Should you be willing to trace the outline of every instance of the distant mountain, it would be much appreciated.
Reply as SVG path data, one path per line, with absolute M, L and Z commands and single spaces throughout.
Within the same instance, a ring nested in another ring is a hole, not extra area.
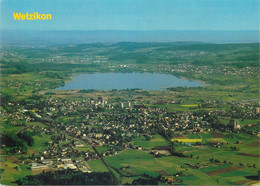
M 21 30 L 23 31 L 11 30 L 1 30 L 1 44 L 16 45 L 38 45 L 61 44 L 71 44 L 94 43 L 104 43 L 127 42 L 181 42 L 178 44 L 187 44 L 186 42 L 182 43 L 183 41 L 187 41 L 197 43 L 197 42 L 218 43 L 246 43 L 259 42 L 259 31 L 118 31 L 114 30 L 102 31 L 39 31 L 29 31 Z

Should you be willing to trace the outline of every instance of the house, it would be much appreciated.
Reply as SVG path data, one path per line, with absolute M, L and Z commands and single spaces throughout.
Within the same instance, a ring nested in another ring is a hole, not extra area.
M 41 164 L 49 165 L 53 165 L 53 161 L 49 159 L 46 159 L 41 161 L 43 163 Z
M 96 134 L 95 135 L 96 138 L 100 138 L 104 135 L 100 133 Z
M 64 168 L 64 164 L 59 164 L 58 163 L 57 168 Z
M 82 144 L 78 141 L 77 141 L 73 144 L 77 147 L 84 147 L 84 144 Z
M 60 160 L 64 163 L 67 162 L 71 162 L 72 161 L 71 158 L 63 158 Z
M 172 178 L 168 178 L 167 181 L 169 182 L 173 182 L 175 180 Z
M 73 164 L 71 163 L 67 164 L 65 164 L 64 167 L 64 169 L 70 169 L 74 170 L 78 168 Z
M 35 165 L 37 166 L 32 166 L 31 169 L 34 170 L 40 169 L 44 169 L 48 168 L 47 165 L 39 164 Z
M 91 173 L 93 171 L 91 171 L 87 168 L 79 168 L 80 171 L 84 173 Z

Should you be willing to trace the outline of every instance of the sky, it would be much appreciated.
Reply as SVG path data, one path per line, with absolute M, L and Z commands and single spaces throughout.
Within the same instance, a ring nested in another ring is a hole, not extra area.
M 157 30 L 258 30 L 260 21 L 259 8 L 259 0 L 0 0 L 1 9 L 0 28 L 3 30 L 134 30 L 138 31 Z M 13 12 L 31 13 L 35 12 L 52 14 L 52 20 L 35 20 L 15 21 L 13 17 Z

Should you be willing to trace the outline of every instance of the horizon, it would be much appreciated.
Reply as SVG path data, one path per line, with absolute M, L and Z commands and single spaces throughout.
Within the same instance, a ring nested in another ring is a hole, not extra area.
M 51 31 L 49 32 L 54 31 L 125 31 L 142 32 L 159 31 L 212 31 L 216 32 L 220 31 L 221 32 L 225 31 L 229 32 L 242 31 L 255 31 L 259 32 L 259 30 L 257 29 L 245 30 L 247 29 L 243 30 L 209 30 L 211 29 L 205 30 L 191 30 L 193 29 L 189 30 L 189 29 L 184 30 L 186 29 L 180 30 L 177 29 L 173 30 L 159 30 L 161 29 L 155 30 L 126 30 L 114 29 L 94 30 L 96 29 L 90 30 L 82 30 L 78 29 L 80 30 L 75 29 L 65 30 L 40 30 L 34 29 L 36 30 L 32 29 L 1 29 L 0 27 L 0 31 L 38 31 L 36 32 Z
M 72 44 L 95 43 L 107 43 L 130 42 L 194 42 L 213 43 L 217 44 L 234 43 L 259 43 L 259 34 L 258 30 L 223 31 L 215 30 L 217 31 L 209 30 L 164 30 L 137 31 L 135 30 L 0 30 L 1 40 L 1 44 L 31 44 L 35 45 L 62 44 Z

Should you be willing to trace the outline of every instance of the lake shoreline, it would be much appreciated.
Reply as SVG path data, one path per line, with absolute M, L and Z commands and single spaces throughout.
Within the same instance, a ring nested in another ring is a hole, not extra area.
M 172 74 L 166 73 L 161 73 L 139 72 L 122 73 L 120 72 L 97 72 L 91 73 L 85 72 L 87 73 L 73 73 L 69 79 L 65 81 L 65 85 L 61 87 L 56 88 L 55 90 L 69 90 L 82 89 L 109 90 L 116 89 L 120 90 L 129 89 L 155 90 L 165 90 L 171 87 L 196 87 L 205 86 L 206 84 L 205 82 L 198 80 L 190 80 L 184 77 L 179 77 Z

